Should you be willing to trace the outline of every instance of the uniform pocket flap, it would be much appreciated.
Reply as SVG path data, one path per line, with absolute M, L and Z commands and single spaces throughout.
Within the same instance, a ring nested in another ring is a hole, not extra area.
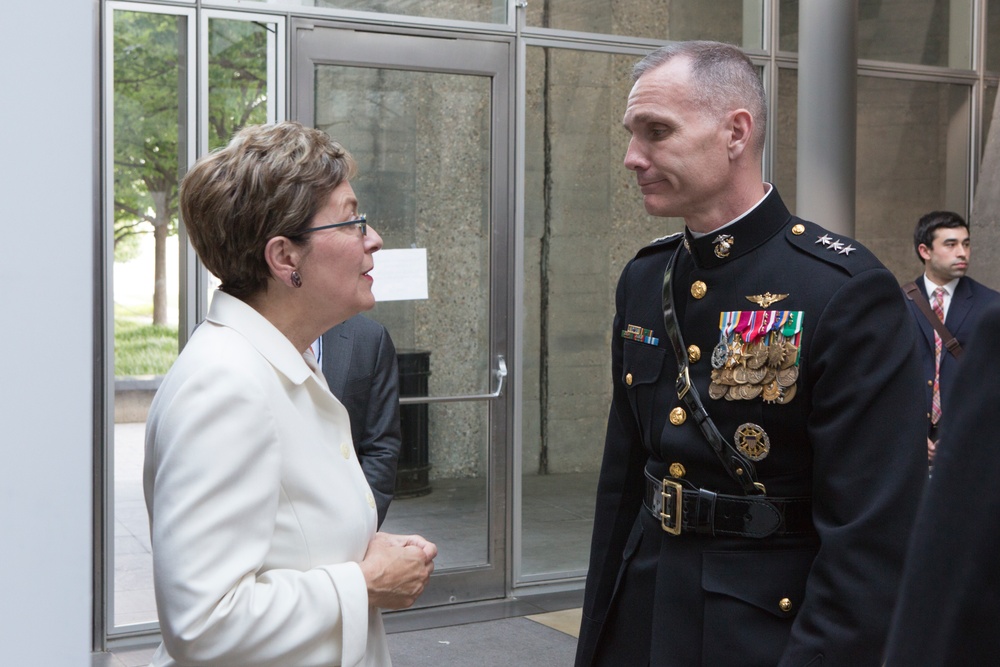
M 623 357 L 622 380 L 629 386 L 653 383 L 657 381 L 661 374 L 665 352 L 664 348 L 638 342 L 625 340 L 623 350 Z
M 766 611 L 779 618 L 790 617 L 796 614 L 804 599 L 807 577 L 816 553 L 810 549 L 789 551 L 707 552 L 703 555 L 702 587 L 705 591 L 737 599 Z

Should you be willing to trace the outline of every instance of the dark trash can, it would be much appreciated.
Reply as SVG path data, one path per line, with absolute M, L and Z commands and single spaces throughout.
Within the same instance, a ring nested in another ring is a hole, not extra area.
M 421 404 L 405 404 L 400 406 L 401 445 L 396 477 L 394 495 L 398 498 L 416 497 L 425 495 L 431 492 L 429 476 L 428 404 Z M 430 351 L 417 350 L 397 351 L 400 397 L 422 397 L 428 395 L 429 358 Z

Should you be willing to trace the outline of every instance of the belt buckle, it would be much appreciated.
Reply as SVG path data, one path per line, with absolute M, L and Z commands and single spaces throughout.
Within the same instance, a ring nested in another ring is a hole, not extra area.
M 661 528 L 666 532 L 673 535 L 680 535 L 682 527 L 682 487 L 680 483 L 663 478 L 661 490 L 661 509 L 660 513 L 661 523 Z M 672 512 L 668 511 L 672 507 Z
M 687 368 L 686 364 L 682 371 L 678 375 L 676 383 L 676 388 L 678 399 L 683 399 L 685 395 L 689 392 L 691 385 L 688 366 Z

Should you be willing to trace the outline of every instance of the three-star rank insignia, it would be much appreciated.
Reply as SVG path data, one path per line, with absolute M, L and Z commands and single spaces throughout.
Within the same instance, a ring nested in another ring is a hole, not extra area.
M 848 243 L 845 246 L 844 242 L 839 239 L 835 239 L 827 234 L 824 234 L 815 241 L 816 244 L 821 244 L 826 247 L 827 250 L 832 250 L 848 257 L 852 251 L 858 250 Z

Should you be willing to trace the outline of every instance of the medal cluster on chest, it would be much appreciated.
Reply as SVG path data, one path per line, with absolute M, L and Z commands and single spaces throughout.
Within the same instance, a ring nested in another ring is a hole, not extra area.
M 796 382 L 799 373 L 800 345 L 803 311 L 759 311 L 728 311 L 720 314 L 720 338 L 712 353 L 712 369 L 708 395 L 715 400 L 752 400 L 760 397 L 766 402 L 785 404 L 792 400 L 796 392 Z

